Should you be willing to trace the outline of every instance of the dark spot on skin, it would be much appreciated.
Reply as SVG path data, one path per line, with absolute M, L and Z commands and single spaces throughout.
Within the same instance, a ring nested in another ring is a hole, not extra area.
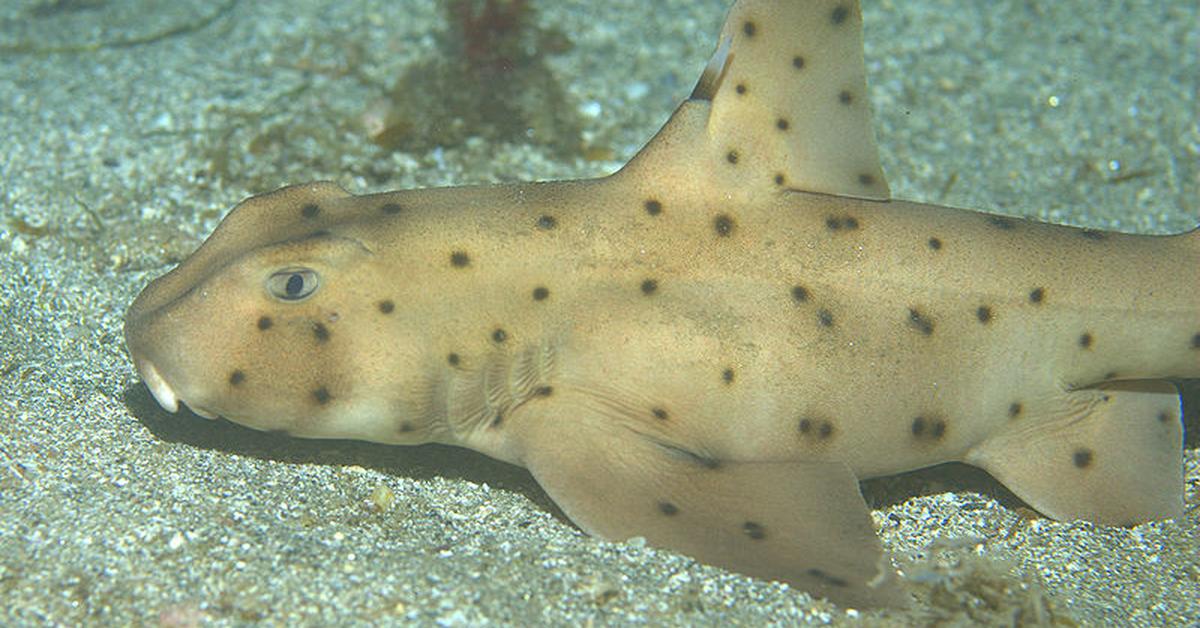
M 832 313 L 825 309 L 820 309 L 818 312 L 818 320 L 821 325 L 825 327 L 831 327 L 834 322 Z
M 790 125 L 787 119 L 781 118 L 776 119 L 776 128 L 782 131 L 787 131 Z
M 326 387 L 322 386 L 312 391 L 312 396 L 315 402 L 320 405 L 327 405 L 332 398 L 330 393 Z
M 493 417 L 490 423 L 489 427 L 494 428 L 498 427 L 504 422 L 504 417 L 502 412 L 497 412 Z
M 744 95 L 747 91 L 747 86 L 743 83 L 738 83 L 735 88 L 736 92 L 740 95 Z
M 1079 346 L 1084 349 L 1088 349 L 1092 346 L 1093 342 L 1093 336 L 1089 333 L 1084 333 L 1079 337 L 1078 342 Z
M 713 221 L 713 227 L 718 236 L 727 237 L 733 232 L 735 224 L 733 218 L 726 214 L 718 214 Z
M 910 308 L 908 319 L 910 326 L 926 336 L 932 335 L 934 329 L 934 325 L 931 319 L 926 316 L 916 309 Z
M 792 287 L 791 292 L 792 299 L 798 303 L 802 303 L 807 301 L 809 297 L 808 291 L 805 287 L 798 285 Z
M 976 311 L 976 317 L 979 322 L 983 324 L 987 324 L 992 320 L 993 314 L 991 308 L 987 306 L 979 306 Z
M 408 421 L 404 421 L 399 424 L 398 429 L 399 433 L 410 433 L 415 429 L 412 423 Z
M 532 292 L 532 298 L 536 301 L 540 301 L 544 300 L 549 297 L 549 292 L 547 288 L 541 286 L 537 286 Z
M 652 413 L 655 418 L 661 420 L 668 420 L 668 414 L 666 410 L 662 408 L 657 407 L 652 409 Z
M 763 540 L 766 536 L 765 528 L 759 523 L 751 521 L 746 521 L 742 526 L 745 534 L 752 540 Z
M 727 368 L 722 371 L 721 377 L 726 384 L 730 384 L 734 381 L 735 375 L 733 368 Z
M 797 55 L 792 58 L 792 64 L 794 68 L 798 70 L 803 69 L 805 62 L 804 57 Z
M 1173 413 L 1164 411 L 1158 414 L 1157 417 L 1158 421 L 1162 423 L 1167 423 L 1173 421 L 1175 418 Z
M 1012 402 L 1008 408 L 1008 416 L 1011 418 L 1015 418 L 1021 415 L 1023 408 L 1022 404 L 1018 402 Z
M 1192 337 L 1191 344 L 1192 349 L 1200 349 L 1200 333 L 1197 333 Z
M 310 219 L 317 217 L 320 213 L 321 209 L 319 205 L 310 203 L 305 205 L 301 209 L 301 214 L 303 218 Z
M 849 16 L 849 9 L 843 5 L 838 5 L 833 11 L 831 15 L 831 20 L 833 24 L 838 25 L 842 24 Z
M 547 385 L 538 387 L 535 391 L 535 395 L 542 397 L 550 397 L 553 393 L 553 387 Z
M 267 316 L 261 316 L 257 322 L 257 328 L 261 331 L 265 331 L 269 329 L 273 326 L 273 322 L 271 318 Z
M 557 224 L 557 220 L 553 216 L 547 215 L 543 215 L 538 218 L 537 227 L 542 230 L 549 230 L 555 228 Z
M 1043 302 L 1045 297 L 1045 290 L 1039 287 L 1032 290 L 1029 294 L 1029 301 L 1034 304 L 1039 304 Z
M 678 514 L 679 510 L 677 506 L 670 502 L 664 501 L 660 501 L 658 504 L 658 508 L 661 513 L 666 516 L 674 516 Z
M 385 314 L 389 314 L 393 312 L 395 307 L 394 302 L 390 300 L 383 300 L 378 303 L 378 308 L 381 313 Z
M 831 231 L 838 231 L 843 229 L 848 230 L 855 230 L 859 228 L 859 222 L 855 217 L 851 216 L 842 217 L 828 216 L 825 222 L 827 228 Z
M 858 182 L 862 185 L 868 187 L 874 185 L 875 179 L 873 175 L 865 173 L 858 175 Z
M 756 24 L 751 21 L 747 21 L 743 23 L 743 33 L 748 37 L 753 37 L 756 33 Z
M 656 292 L 658 288 L 658 284 L 657 280 L 653 279 L 646 279 L 641 283 L 640 288 L 644 295 L 650 295 Z
M 458 353 L 449 353 L 447 356 L 447 361 L 450 366 L 459 366 L 461 359 Z
M 946 429 L 946 424 L 944 420 L 940 419 L 931 419 L 919 416 L 914 419 L 910 426 L 910 430 L 914 438 L 934 440 L 939 440 L 944 436 Z
M 330 337 L 330 333 L 327 327 L 322 323 L 315 323 L 313 326 L 313 331 L 315 339 L 319 342 L 324 342 L 328 341 Z
M 230 375 L 228 380 L 230 385 L 236 386 L 242 384 L 245 380 L 245 373 L 240 370 L 234 370 Z
M 840 587 L 847 587 L 849 583 L 843 579 L 829 574 L 821 569 L 813 568 L 806 571 L 809 576 L 822 581 L 831 586 Z
M 731 150 L 727 153 L 726 158 L 727 162 L 731 164 L 737 164 L 739 159 L 739 153 L 735 150 Z
M 459 268 L 467 267 L 470 263 L 470 259 L 467 253 L 460 251 L 456 251 L 451 254 L 450 259 L 452 266 Z
M 1014 230 L 1016 225 L 1014 221 L 1008 218 L 1000 216 L 988 216 L 987 219 L 988 223 L 992 226 L 1004 230 Z
M 942 244 L 941 240 L 935 237 L 931 237 L 927 242 L 928 247 L 932 250 L 936 251 L 942 249 Z
M 839 92 L 838 97 L 839 102 L 844 105 L 848 105 L 852 104 L 853 100 L 853 96 L 851 92 L 847 90 L 842 90 L 844 91 Z
M 647 213 L 652 216 L 658 216 L 662 211 L 663 207 L 660 201 L 653 199 L 645 200 L 644 208 Z
M 1102 378 L 1102 380 L 1112 380 L 1118 378 L 1118 372 L 1114 371 L 1110 371 L 1105 374 Z
M 775 184 L 781 186 L 785 183 L 785 178 L 783 174 L 776 174 L 774 178 Z
M 388 203 L 381 206 L 380 209 L 384 214 L 393 215 L 400 213 L 402 210 L 402 205 L 395 203 Z
M 1081 469 L 1091 466 L 1093 459 L 1093 453 L 1090 449 L 1080 448 L 1075 451 L 1072 456 L 1073 465 Z
M 827 420 L 804 417 L 799 420 L 797 429 L 803 436 L 815 437 L 821 440 L 827 440 L 831 438 L 835 430 L 833 424 Z
M 497 343 L 502 343 L 506 341 L 508 336 L 506 331 L 502 328 L 498 328 L 492 332 L 492 340 Z
M 1108 235 L 1103 232 L 1092 229 L 1085 229 L 1080 232 L 1082 237 L 1089 240 L 1098 241 L 1105 240 Z

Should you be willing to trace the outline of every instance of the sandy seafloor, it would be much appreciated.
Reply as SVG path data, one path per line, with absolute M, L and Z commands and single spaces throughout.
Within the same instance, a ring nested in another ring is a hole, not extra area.
M 542 3 L 541 23 L 561 29 L 574 45 L 550 64 L 580 109 L 589 143 L 613 150 L 613 160 L 561 159 L 535 146 L 479 142 L 421 154 L 385 153 L 366 142 L 355 121 L 407 64 L 431 53 L 439 16 L 428 1 L 61 2 L 9 0 L 0 9 L 0 625 L 61 625 L 646 624 L 748 625 L 847 622 L 928 624 L 1181 625 L 1200 623 L 1200 463 L 1194 435 L 1186 452 L 1187 502 L 1183 520 L 1118 529 L 1026 518 L 996 485 L 961 466 L 867 485 L 883 538 L 914 590 L 915 605 L 904 613 L 850 613 L 782 585 L 754 580 L 637 544 L 597 542 L 566 522 L 525 472 L 464 450 L 293 440 L 159 410 L 138 381 L 122 346 L 122 313 L 140 288 L 196 247 L 236 200 L 286 183 L 332 178 L 356 193 L 403 187 L 603 175 L 615 169 L 652 135 L 690 88 L 712 49 L 725 2 L 562 0 Z M 868 73 L 885 169 L 896 197 L 987 209 L 1094 227 L 1153 233 L 1184 231 L 1200 221 L 1200 10 L 1193 1 L 868 1 L 865 6 Z M 181 27 L 216 11 L 222 15 L 197 30 Z

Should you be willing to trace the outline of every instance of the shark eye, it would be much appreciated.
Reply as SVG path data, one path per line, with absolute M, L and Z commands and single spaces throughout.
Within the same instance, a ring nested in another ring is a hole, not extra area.
M 266 283 L 267 290 L 272 296 L 285 301 L 300 301 L 314 293 L 319 285 L 319 276 L 315 271 L 303 268 L 281 270 L 269 276 Z

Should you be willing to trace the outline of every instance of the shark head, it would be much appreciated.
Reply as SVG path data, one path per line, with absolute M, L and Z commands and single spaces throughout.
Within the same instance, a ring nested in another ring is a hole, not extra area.
M 317 183 L 290 187 L 245 201 L 227 216 L 212 238 L 176 269 L 151 283 L 137 298 L 127 314 L 124 336 L 136 367 L 160 406 L 173 413 L 183 404 L 201 417 L 221 417 L 261 430 L 277 430 L 304 437 L 349 437 L 407 443 L 419 437 L 419 423 L 429 404 L 428 386 L 417 375 L 421 355 L 420 326 L 395 323 L 406 314 L 402 283 L 383 294 L 372 290 L 370 277 L 377 276 L 372 248 L 350 230 L 339 228 L 335 201 L 350 196 L 333 184 Z M 372 390 L 364 370 L 381 368 L 400 374 L 412 372 L 411 386 L 393 386 L 386 390 Z M 388 343 L 376 342 L 384 325 L 389 326 Z M 384 203 L 378 211 L 384 217 L 392 208 Z M 404 329 L 415 330 L 406 343 Z

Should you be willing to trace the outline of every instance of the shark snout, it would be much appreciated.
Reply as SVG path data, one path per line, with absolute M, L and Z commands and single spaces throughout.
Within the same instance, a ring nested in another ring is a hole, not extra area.
M 152 362 L 144 359 L 135 360 L 137 371 L 155 399 L 162 408 L 172 413 L 177 412 L 179 404 L 178 396 L 174 389 L 166 380 Z
M 135 364 L 139 374 L 154 398 L 163 409 L 174 414 L 179 410 L 181 400 L 195 414 L 204 418 L 211 419 L 217 418 L 218 414 L 180 398 L 177 390 L 150 360 L 135 358 Z

